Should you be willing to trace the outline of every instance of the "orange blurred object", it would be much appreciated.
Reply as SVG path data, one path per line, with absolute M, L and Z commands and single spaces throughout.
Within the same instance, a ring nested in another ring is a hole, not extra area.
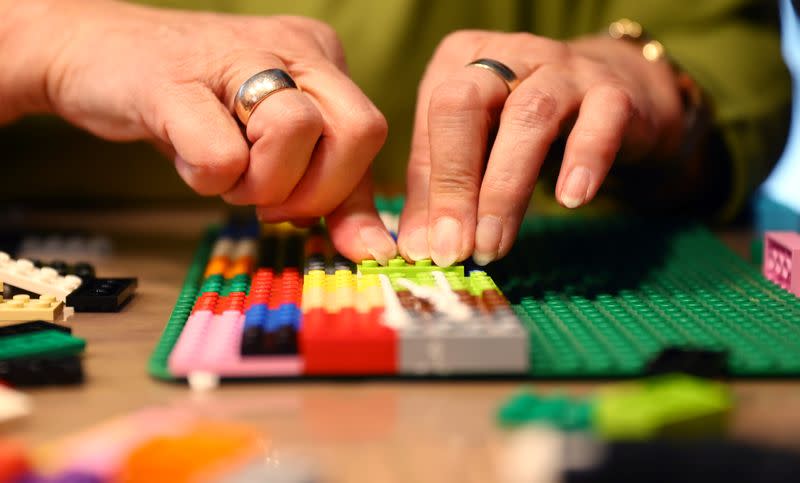
M 25 447 L 21 444 L 17 442 L 8 440 L 0 440 L 0 483 L 12 482 L 31 470 L 30 464 Z
M 115 481 L 122 483 L 176 483 L 206 481 L 239 467 L 260 453 L 265 454 L 268 449 L 268 445 L 259 432 L 248 426 L 234 424 L 213 422 L 201 422 L 191 427 L 184 434 L 155 437 L 133 450 L 123 463 Z

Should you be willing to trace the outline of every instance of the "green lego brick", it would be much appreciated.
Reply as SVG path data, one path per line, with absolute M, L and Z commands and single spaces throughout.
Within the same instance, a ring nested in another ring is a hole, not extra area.
M 71 335 L 59 330 L 44 330 L 42 331 L 32 332 L 0 337 L 0 361 L 28 357 L 62 357 L 78 355 L 85 349 L 85 340 Z
M 451 272 L 464 276 L 464 268 L 461 264 L 448 267 L 440 267 L 432 264 L 432 260 L 420 260 L 413 264 L 408 263 L 401 256 L 388 261 L 387 266 L 381 266 L 374 260 L 365 260 L 357 266 L 358 272 L 365 275 L 370 274 L 384 274 L 390 277 L 401 277 L 413 280 L 420 274 L 428 274 L 433 271 L 440 271 L 446 274 Z
M 567 431 L 584 431 L 592 429 L 592 418 L 595 404 L 593 400 L 573 398 L 558 394 L 551 396 L 542 396 L 529 391 L 524 391 L 513 396 L 498 409 L 496 419 L 500 427 L 513 428 L 528 424 L 543 424 Z
M 614 387 L 603 392 L 598 396 L 594 416 L 594 425 L 597 432 L 606 439 L 623 440 L 642 440 L 656 437 L 689 438 L 716 437 L 724 433 L 733 405 L 732 395 L 724 384 L 680 374 L 670 374 Z
M 168 371 L 168 358 L 190 314 L 196 298 L 211 251 L 219 230 L 216 226 L 209 228 L 199 244 L 189 268 L 181 291 L 168 321 L 155 348 L 154 349 L 148 362 L 148 372 L 154 377 L 161 379 L 171 379 L 175 377 Z
M 530 333 L 531 377 L 608 377 L 642 375 L 648 361 L 666 347 L 725 350 L 730 354 L 728 371 L 735 375 L 800 375 L 800 300 L 768 282 L 747 262 L 736 255 L 700 226 L 676 223 L 627 220 L 578 220 L 539 219 L 525 223 L 511 255 L 487 268 Z

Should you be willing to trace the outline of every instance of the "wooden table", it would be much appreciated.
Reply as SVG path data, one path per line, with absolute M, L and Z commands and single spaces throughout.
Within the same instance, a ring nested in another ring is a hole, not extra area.
M 139 290 L 134 300 L 120 314 L 77 314 L 71 321 L 75 334 L 88 340 L 85 362 L 88 381 L 80 387 L 30 389 L 36 409 L 33 416 L 11 427 L 9 433 L 36 445 L 139 408 L 154 405 L 181 405 L 218 416 L 251 422 L 268 434 L 278 454 L 297 451 L 315 461 L 326 481 L 410 482 L 431 481 L 494 482 L 498 455 L 503 447 L 504 434 L 496 428 L 492 415 L 497 405 L 521 385 L 514 382 L 301 382 L 224 384 L 220 389 L 198 399 L 185 385 L 156 381 L 146 374 L 146 361 L 168 318 L 203 226 L 221 216 L 221 211 L 153 211 L 85 215 L 81 213 L 29 216 L 26 223 L 50 227 L 85 228 L 110 235 L 115 243 L 113 256 L 96 264 L 100 276 L 139 276 Z M 791 445 L 800 440 L 800 385 L 793 380 L 733 382 L 739 402 L 732 428 L 733 435 Z M 575 394 L 585 393 L 603 383 L 535 383 L 542 390 L 560 389 Z M 733 234 L 723 238 L 742 253 L 747 251 L 746 234 Z

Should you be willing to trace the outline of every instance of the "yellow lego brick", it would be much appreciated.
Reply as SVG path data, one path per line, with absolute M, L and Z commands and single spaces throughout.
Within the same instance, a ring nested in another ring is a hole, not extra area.
M 51 295 L 43 295 L 37 299 L 32 299 L 27 295 L 16 295 L 10 300 L 4 300 L 0 296 L 0 321 L 18 321 L 37 320 L 54 321 L 61 320 L 64 309 L 63 302 L 58 301 L 56 297 Z

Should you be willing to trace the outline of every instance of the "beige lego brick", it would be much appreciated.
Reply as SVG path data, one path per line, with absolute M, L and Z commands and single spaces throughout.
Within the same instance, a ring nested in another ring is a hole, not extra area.
M 11 300 L 0 298 L 0 322 L 15 321 L 42 320 L 51 322 L 62 321 L 64 313 L 64 304 L 52 295 L 43 295 L 37 299 L 32 299 L 27 295 L 16 295 Z

